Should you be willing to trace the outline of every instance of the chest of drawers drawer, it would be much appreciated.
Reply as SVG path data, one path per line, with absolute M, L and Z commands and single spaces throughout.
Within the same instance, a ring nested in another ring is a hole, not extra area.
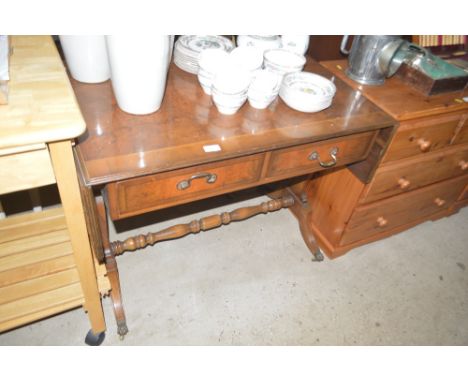
M 425 153 L 445 148 L 452 144 L 458 144 L 468 142 L 468 125 L 467 118 L 468 114 L 464 113 L 453 113 L 434 117 L 422 118 L 414 121 L 402 122 L 387 152 L 382 161 L 384 163 Z
M 346 230 L 341 239 L 341 245 L 349 244 L 395 228 L 446 209 L 455 202 L 466 185 L 468 180 L 468 176 L 463 176 L 442 182 L 410 192 L 406 194 L 393 197 L 368 205 L 356 208 L 347 225 Z
M 321 170 L 327 167 L 332 167 L 339 166 L 355 162 L 365 158 L 370 148 L 375 136 L 375 132 L 368 132 L 357 134 L 344 138 L 336 139 L 332 139 L 322 142 L 302 145 L 274 151 L 271 155 L 266 178 L 280 178 L 286 176 L 294 176 Z
M 260 176 L 264 158 L 264 154 L 257 154 L 241 158 L 223 161 L 159 174 L 145 176 L 129 180 L 112 183 L 107 186 L 107 194 L 111 216 L 114 220 L 136 215 L 146 212 L 172 206 L 187 201 L 191 201 L 247 187 L 257 182 Z
M 468 145 L 464 145 L 435 152 L 383 166 L 378 169 L 372 181 L 367 188 L 360 203 L 367 203 L 406 192 L 446 179 L 458 176 L 468 172 Z

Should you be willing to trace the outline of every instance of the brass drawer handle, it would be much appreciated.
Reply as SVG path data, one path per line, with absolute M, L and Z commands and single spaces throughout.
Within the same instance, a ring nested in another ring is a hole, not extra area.
M 379 227 L 384 227 L 388 224 L 388 220 L 381 216 L 377 218 L 377 223 Z
M 217 175 L 212 173 L 199 173 L 194 175 L 193 175 L 188 179 L 180 181 L 177 185 L 177 189 L 181 191 L 188 189 L 191 185 L 191 182 L 196 179 L 205 178 L 206 178 L 206 183 L 210 184 L 215 183 L 217 179 Z
M 438 207 L 442 207 L 446 202 L 446 201 L 438 197 L 435 200 L 434 198 L 434 202 Z
M 321 167 L 326 168 L 332 167 L 337 164 L 337 159 L 338 147 L 333 147 L 330 151 L 330 155 L 332 158 L 332 160 L 327 162 L 323 162 L 320 160 L 318 152 L 315 151 L 310 154 L 308 158 L 310 160 L 318 160 Z
M 417 141 L 417 145 L 418 144 L 421 151 L 423 152 L 427 152 L 430 148 L 432 144 L 431 141 L 427 140 L 423 138 L 419 138 Z
M 401 189 L 407 189 L 410 185 L 410 181 L 404 178 L 400 178 L 398 181 L 398 183 Z
M 458 164 L 463 171 L 468 169 L 468 162 L 464 160 L 460 160 Z

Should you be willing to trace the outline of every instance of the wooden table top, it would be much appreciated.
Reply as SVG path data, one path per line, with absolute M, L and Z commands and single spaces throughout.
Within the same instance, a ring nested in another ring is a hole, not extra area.
M 87 125 L 87 133 L 80 137 L 76 146 L 76 155 L 87 185 L 95 185 L 142 175 L 155 173 L 296 145 L 391 126 L 397 122 L 342 81 L 336 79 L 337 93 L 331 107 L 318 113 L 303 113 L 291 109 L 279 98 L 266 110 L 253 109 L 247 102 L 235 115 L 225 116 L 219 113 L 213 103 L 210 96 L 205 95 L 195 75 L 187 73 L 171 64 L 163 105 L 158 112 L 143 116 L 136 116 L 125 113 L 117 107 L 110 82 L 99 84 L 87 84 L 71 81 Z M 331 79 L 331 74 L 316 62 L 309 62 L 305 70 L 317 73 Z M 220 151 L 209 151 L 213 145 L 218 145 Z
M 348 66 L 347 60 L 322 61 L 321 64 L 338 77 L 343 80 L 355 89 L 363 92 L 370 100 L 374 102 L 393 117 L 399 121 L 461 110 L 468 110 L 468 103 L 462 101 L 463 97 L 468 96 L 468 90 L 453 92 L 432 96 L 426 96 L 410 86 L 406 84 L 400 79 L 394 76 L 385 80 L 385 84 L 381 86 L 370 86 L 362 85 L 350 79 L 345 75 L 345 71 Z
M 85 132 L 85 124 L 79 109 L 64 66 L 53 41 L 50 36 L 12 36 L 13 53 L 10 62 L 9 101 L 7 105 L 0 105 L 0 149 L 56 141 L 73 138 Z

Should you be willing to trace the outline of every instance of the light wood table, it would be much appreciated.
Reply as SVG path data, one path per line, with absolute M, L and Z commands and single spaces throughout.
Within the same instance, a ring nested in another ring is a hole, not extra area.
M 73 308 L 81 306 L 87 311 L 91 326 L 86 342 L 92 344 L 102 341 L 106 329 L 101 302 L 101 294 L 108 293 L 110 286 L 105 274 L 105 268 L 96 261 L 90 244 L 79 184 L 72 151 L 73 139 L 85 132 L 85 125 L 64 67 L 51 36 L 12 37 L 13 54 L 11 58 L 11 72 L 9 104 L 0 106 L 0 195 L 57 183 L 62 205 L 51 209 L 8 217 L 0 221 L 0 332 Z

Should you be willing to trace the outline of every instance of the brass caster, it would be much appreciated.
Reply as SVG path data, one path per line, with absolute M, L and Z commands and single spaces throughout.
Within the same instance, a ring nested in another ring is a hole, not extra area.
M 324 260 L 324 256 L 321 250 L 319 248 L 318 251 L 314 253 L 313 253 L 311 261 L 318 262 L 320 262 Z

